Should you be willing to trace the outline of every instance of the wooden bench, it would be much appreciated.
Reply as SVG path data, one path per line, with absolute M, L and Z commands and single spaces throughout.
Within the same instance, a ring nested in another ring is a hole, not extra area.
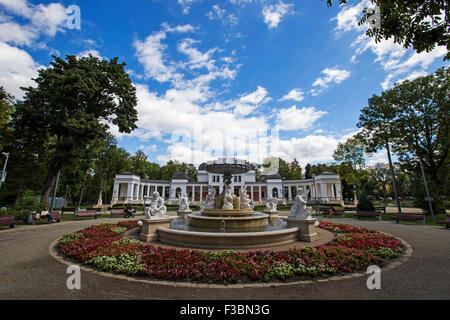
M 20 220 L 16 220 L 13 216 L 2 216 L 4 217 L 0 217 L 0 225 L 9 225 L 9 228 L 14 228 L 15 226 L 15 224 L 20 224 L 24 222 Z
M 361 218 L 378 218 L 381 222 L 381 212 L 379 211 L 369 211 L 357 210 L 356 215 L 358 218 L 358 220 L 361 220 Z
M 394 216 L 389 218 L 393 219 L 391 220 L 396 220 L 396 223 L 399 223 L 400 220 L 415 221 L 422 221 L 422 224 L 425 225 L 425 215 L 421 214 L 400 214 L 398 213 Z
M 62 208 L 62 212 L 61 210 L 62 215 L 64 215 L 64 213 L 68 212 L 75 213 L 76 209 L 77 208 Z
M 446 215 L 445 220 L 437 221 L 438 224 L 444 224 L 446 229 L 450 228 L 450 215 Z
M 64 217 L 60 212 L 56 212 L 56 211 L 51 213 L 52 219 L 52 221 L 55 221 L 59 223 Z M 36 215 L 37 215 L 36 213 L 32 213 L 32 219 L 31 223 L 34 225 L 36 225 L 36 220 L 37 222 Z M 40 216 L 39 214 L 39 220 L 42 221 L 47 221 L 50 223 L 48 220 L 47 216 Z
M 75 211 L 74 216 L 74 220 L 76 220 L 80 217 L 94 217 L 96 220 L 98 216 L 101 216 L 101 212 L 100 214 L 97 210 L 88 210 L 84 211 Z
M 115 215 L 123 215 L 124 217 L 125 213 L 125 210 L 123 209 L 110 209 L 110 218 L 111 218 Z
M 381 211 L 386 214 L 386 207 L 384 206 L 377 206 L 379 207 L 375 206 L 375 210 L 377 211 Z
M 334 211 L 331 209 L 325 209 L 323 213 L 324 216 L 329 215 L 330 217 L 337 216 L 335 215 L 341 216 L 341 218 L 345 217 L 345 210 L 343 209 L 334 209 Z

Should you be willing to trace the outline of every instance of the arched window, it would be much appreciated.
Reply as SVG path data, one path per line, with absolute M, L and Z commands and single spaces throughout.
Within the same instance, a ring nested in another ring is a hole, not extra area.
M 279 189 L 275 188 L 273 189 L 272 190 L 272 197 L 274 198 L 278 198 L 278 190 Z
M 181 188 L 177 188 L 176 190 L 176 194 L 175 195 L 177 199 L 179 196 L 180 193 L 181 195 Z

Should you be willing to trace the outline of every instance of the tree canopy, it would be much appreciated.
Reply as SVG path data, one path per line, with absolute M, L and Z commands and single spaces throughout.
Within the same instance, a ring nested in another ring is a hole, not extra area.
M 18 135 L 25 131 L 34 131 L 33 138 L 42 141 L 47 145 L 48 169 L 43 189 L 45 201 L 48 198 L 51 186 L 59 170 L 79 158 L 90 159 L 94 157 L 92 146 L 99 140 L 105 139 L 111 124 L 116 126 L 120 132 L 129 133 L 136 128 L 137 114 L 135 107 L 137 103 L 136 91 L 128 75 L 124 70 L 125 63 L 119 63 L 117 58 L 106 61 L 92 56 L 79 58 L 67 55 L 65 60 L 55 57 L 49 68 L 40 70 L 39 75 L 35 80 L 37 87 L 22 88 L 25 92 L 24 101 L 17 110 L 17 131 Z M 30 124 L 28 128 L 20 123 Z

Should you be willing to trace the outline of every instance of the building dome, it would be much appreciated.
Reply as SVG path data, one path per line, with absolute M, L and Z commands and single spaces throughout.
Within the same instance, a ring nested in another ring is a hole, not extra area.
M 189 176 L 184 172 L 181 171 L 177 172 L 172 176 L 172 179 L 185 180 L 189 180 Z
M 203 171 L 206 170 L 207 163 L 202 163 L 198 168 L 199 171 Z

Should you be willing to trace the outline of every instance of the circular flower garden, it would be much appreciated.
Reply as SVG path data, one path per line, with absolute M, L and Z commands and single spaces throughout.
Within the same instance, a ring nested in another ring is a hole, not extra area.
M 316 278 L 322 278 L 366 270 L 369 265 L 383 266 L 389 260 L 400 256 L 404 249 L 402 242 L 391 235 L 353 226 L 322 221 L 319 227 L 330 231 L 336 234 L 335 240 L 324 245 L 294 249 L 284 252 L 276 252 L 269 250 L 250 250 L 242 253 L 230 250 L 220 251 L 186 250 L 159 247 L 124 237 L 126 232 L 137 227 L 137 221 L 124 221 L 116 224 L 99 224 L 74 233 L 67 234 L 60 239 L 57 248 L 64 256 L 103 271 L 133 276 L 143 276 L 149 279 L 184 282 L 228 284 L 257 282 L 310 280 Z

